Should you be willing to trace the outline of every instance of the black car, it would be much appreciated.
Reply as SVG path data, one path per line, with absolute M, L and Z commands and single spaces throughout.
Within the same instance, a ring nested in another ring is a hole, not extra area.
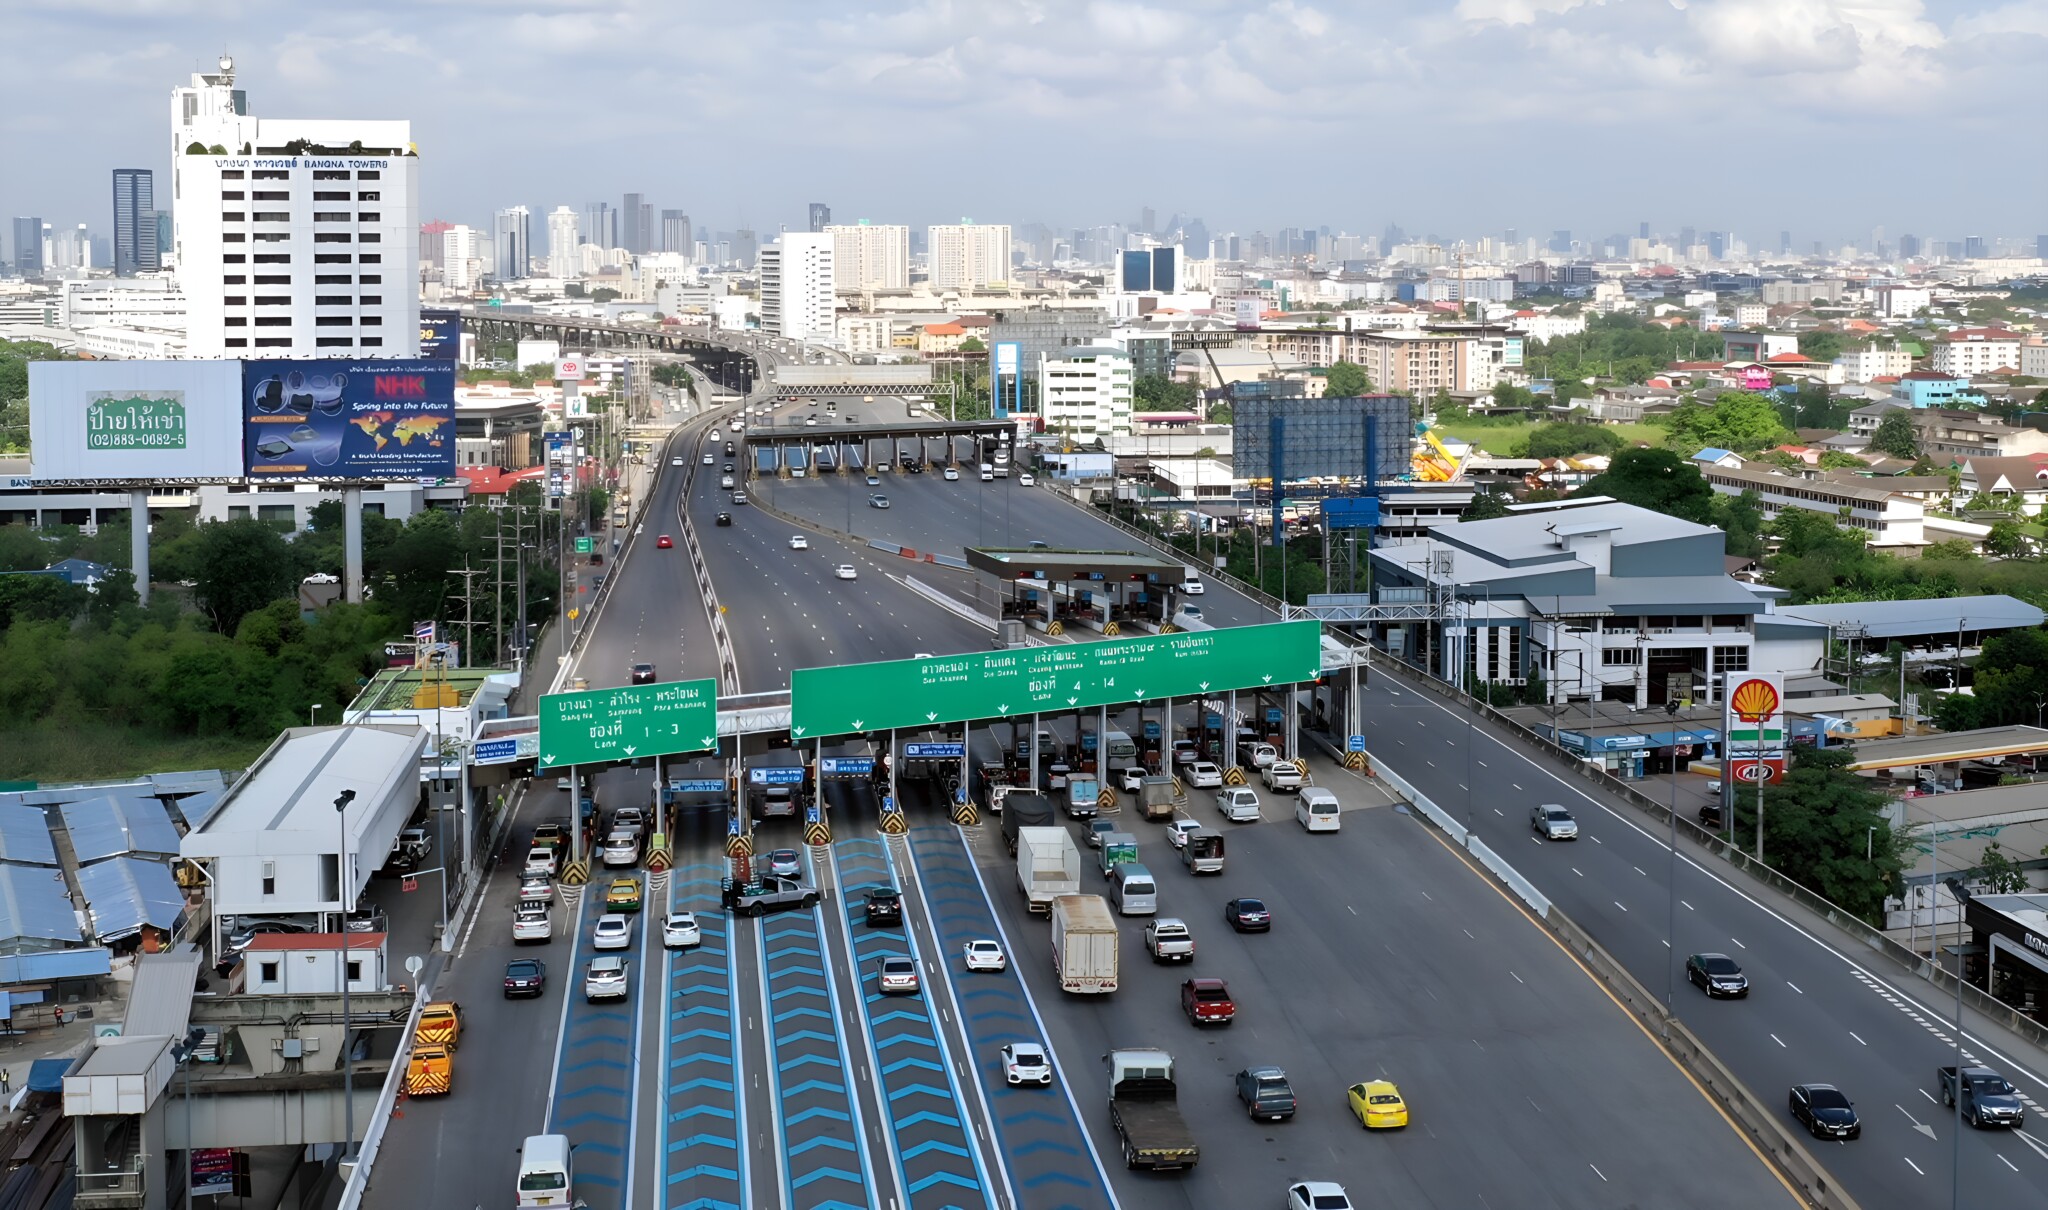
M 1254 898 L 1236 898 L 1226 902 L 1224 906 L 1224 918 L 1237 932 L 1270 931 L 1272 915 L 1262 900 Z
M 538 997 L 544 994 L 546 982 L 546 969 L 543 962 L 532 959 L 514 959 L 507 964 L 503 985 L 505 998 Z
M 1818 1138 L 1854 1139 L 1860 1137 L 1860 1122 L 1849 1099 L 1837 1088 L 1828 1084 L 1795 1085 L 1790 1091 L 1789 1100 L 1791 1115 L 1803 1124 Z
M 735 447 L 733 443 L 729 441 L 724 444 L 723 451 L 725 455 L 729 457 L 735 455 Z
M 1246 1108 L 1248 1117 L 1255 1119 L 1280 1120 L 1293 1118 L 1297 1107 L 1296 1096 L 1284 1071 L 1279 1067 L 1264 1066 L 1241 1069 L 1235 1077 L 1237 1095 Z
M 1739 965 L 1726 955 L 1715 953 L 1692 954 L 1687 960 L 1686 972 L 1688 980 L 1701 988 L 1710 998 L 1720 996 L 1744 998 L 1749 994 L 1749 984 Z
M 722 465 L 722 472 L 728 474 L 734 472 L 734 464 L 728 462 Z
M 733 520 L 732 515 L 728 512 L 719 512 L 716 516 L 715 523 L 717 526 L 728 527 L 733 524 Z
M 885 924 L 902 924 L 902 906 L 900 893 L 893 887 L 875 887 L 865 891 L 865 922 L 870 926 Z
M 653 664 L 646 662 L 639 662 L 631 666 L 630 681 L 634 685 L 655 683 L 656 678 L 656 671 Z

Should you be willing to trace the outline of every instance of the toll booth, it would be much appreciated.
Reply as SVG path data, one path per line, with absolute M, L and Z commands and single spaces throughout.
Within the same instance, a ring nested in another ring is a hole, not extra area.
M 1182 563 L 1139 552 L 1092 551 L 1031 547 L 1027 548 L 969 548 L 965 553 L 969 568 L 994 580 L 1005 618 L 1017 618 L 1050 634 L 1062 634 L 1070 624 L 1111 637 L 1122 633 L 1127 626 L 1139 633 L 1157 631 L 1171 616 L 1171 591 L 1186 578 Z
M 812 802 L 815 789 L 812 773 L 799 749 L 772 748 L 765 752 L 745 759 L 745 796 L 750 814 L 755 821 L 771 819 L 794 819 Z

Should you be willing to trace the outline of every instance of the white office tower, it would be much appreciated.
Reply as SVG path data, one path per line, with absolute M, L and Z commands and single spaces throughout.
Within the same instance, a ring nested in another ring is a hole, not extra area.
M 909 246 L 907 225 L 872 225 L 863 221 L 852 225 L 826 224 L 822 230 L 833 238 L 835 286 L 839 292 L 856 293 L 871 290 L 907 290 L 909 286 Z
M 188 356 L 195 357 L 418 357 L 419 350 L 417 159 L 406 121 L 260 119 L 248 116 L 245 95 L 234 87 L 233 60 L 222 58 L 217 73 L 198 73 L 172 93 L 171 152 L 176 270 L 189 307 Z
M 481 279 L 480 232 L 465 225 L 456 225 L 443 232 L 443 284 L 450 293 L 467 293 L 477 288 Z
M 1057 356 L 1042 352 L 1039 361 L 1040 408 L 1046 431 L 1085 441 L 1130 434 L 1134 390 L 1131 358 L 1124 350 L 1113 346 L 1076 345 L 1060 349 Z
M 834 337 L 834 237 L 828 234 L 785 232 L 759 251 L 762 329 L 789 339 L 829 343 Z
M 531 213 L 525 205 L 498 210 L 495 217 L 494 242 L 495 276 L 502 281 L 523 279 L 530 275 L 530 257 Z
M 929 285 L 935 290 L 955 289 L 966 290 L 1009 282 L 1011 262 L 1011 229 L 1007 224 L 979 225 L 965 221 L 955 225 L 932 225 L 928 230 Z
M 580 216 L 573 208 L 561 204 L 547 215 L 548 247 L 548 275 L 556 280 L 574 278 L 581 275 L 580 232 Z

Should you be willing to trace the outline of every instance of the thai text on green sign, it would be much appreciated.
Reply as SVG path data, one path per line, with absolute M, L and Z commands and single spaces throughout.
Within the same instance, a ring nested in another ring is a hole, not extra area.
M 717 747 L 717 709 L 716 680 L 704 679 L 542 695 L 539 710 L 539 769 L 708 750 Z

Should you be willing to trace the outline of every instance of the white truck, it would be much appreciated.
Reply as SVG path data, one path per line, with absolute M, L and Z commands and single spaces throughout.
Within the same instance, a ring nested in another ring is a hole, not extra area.
M 1024 827 L 1017 830 L 1017 876 L 1031 911 L 1035 913 L 1047 912 L 1057 897 L 1076 894 L 1080 887 L 1081 860 L 1078 849 L 1069 833 L 1063 827 Z
M 1071 894 L 1056 897 L 1051 904 L 1051 938 L 1056 973 L 1064 991 L 1080 994 L 1105 994 L 1117 990 L 1119 934 L 1107 900 L 1100 896 Z

